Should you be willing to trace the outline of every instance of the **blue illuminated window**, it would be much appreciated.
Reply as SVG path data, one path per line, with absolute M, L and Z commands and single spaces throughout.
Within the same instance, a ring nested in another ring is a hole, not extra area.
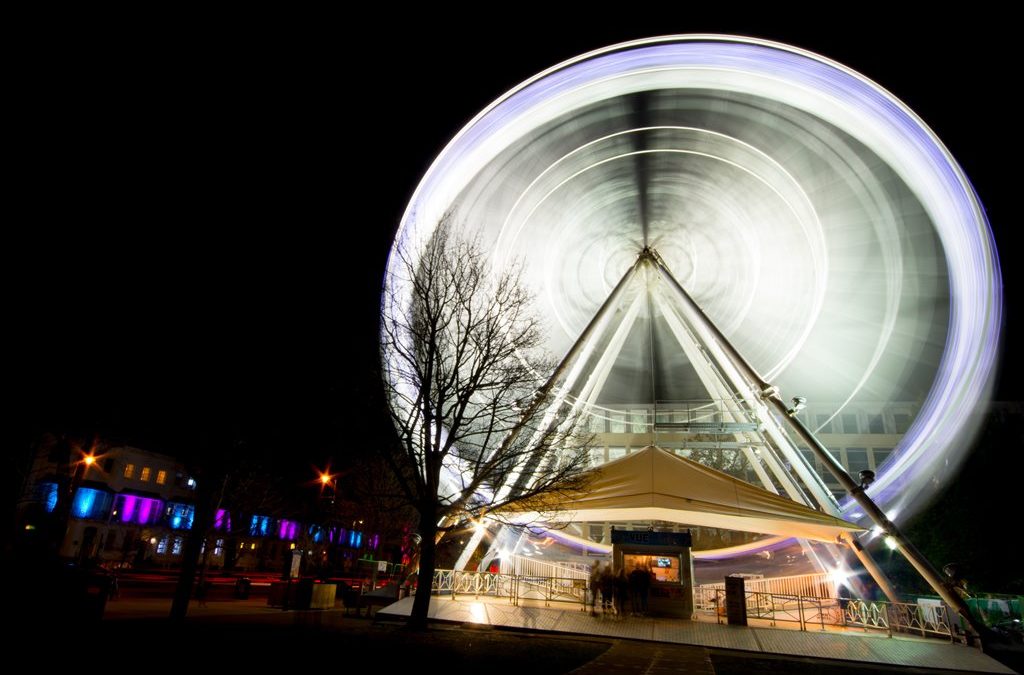
M 37 489 L 37 500 L 42 503 L 46 512 L 51 513 L 55 510 L 58 500 L 58 487 L 56 483 L 40 483 Z
M 250 535 L 255 536 L 267 536 L 270 528 L 270 518 L 266 516 L 253 515 L 251 520 L 250 527 Z
M 81 487 L 76 490 L 72 505 L 72 513 L 74 517 L 86 519 L 99 518 L 104 517 L 109 500 L 108 495 L 104 492 L 89 488 Z
M 168 523 L 174 529 L 191 529 L 194 518 L 194 506 L 186 504 L 176 503 L 169 503 L 167 509 Z

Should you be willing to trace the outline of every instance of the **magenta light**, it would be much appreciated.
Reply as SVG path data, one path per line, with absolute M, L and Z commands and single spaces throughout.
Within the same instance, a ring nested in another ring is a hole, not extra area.
M 121 495 L 122 502 L 121 521 L 125 523 L 131 522 L 138 501 L 136 497 L 131 495 Z
M 147 499 L 140 499 L 138 521 L 141 524 L 145 524 L 149 522 L 151 513 L 153 506 L 153 500 Z
M 295 539 L 297 534 L 298 524 L 294 521 L 286 520 L 282 519 L 279 524 L 279 538 L 290 541 Z

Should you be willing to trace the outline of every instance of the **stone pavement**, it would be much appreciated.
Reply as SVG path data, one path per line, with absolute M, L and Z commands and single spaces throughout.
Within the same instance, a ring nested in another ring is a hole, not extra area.
M 910 667 L 943 669 L 985 673 L 1014 673 L 1010 669 L 976 649 L 939 640 L 854 632 L 803 631 L 753 627 L 740 627 L 684 620 L 631 617 L 592 616 L 575 606 L 570 609 L 514 605 L 505 600 L 465 597 L 455 600 L 445 597 L 432 597 L 430 617 L 438 621 L 483 624 L 528 630 L 619 638 L 802 657 Z M 625 661 L 644 660 L 644 667 L 635 672 L 657 672 L 644 669 L 658 665 L 658 649 L 633 650 L 633 657 L 614 648 L 595 661 L 594 668 L 602 659 L 621 658 L 627 673 L 634 669 L 625 665 Z M 378 617 L 407 617 L 412 607 L 412 597 L 378 610 Z M 605 670 L 580 672 L 620 672 L 606 665 Z M 658 666 L 660 672 L 681 672 L 674 668 L 664 670 Z

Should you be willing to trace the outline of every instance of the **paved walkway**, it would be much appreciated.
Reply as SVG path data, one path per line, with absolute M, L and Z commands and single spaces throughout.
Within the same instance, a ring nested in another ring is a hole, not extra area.
M 844 660 L 857 662 L 992 673 L 1014 672 L 976 649 L 937 640 L 846 632 L 800 631 L 754 627 L 739 627 L 684 620 L 602 616 L 593 617 L 574 606 L 572 610 L 527 606 L 513 606 L 506 600 L 489 602 L 468 597 L 456 600 L 445 597 L 432 597 L 430 617 L 439 621 L 484 624 L 531 630 L 621 638 L 814 658 Z M 409 616 L 413 599 L 408 597 L 378 611 L 378 616 Z M 649 651 L 645 657 L 648 667 L 658 662 L 657 650 Z
M 621 674 L 656 675 L 683 673 L 694 675 L 715 675 L 716 672 L 707 649 L 697 647 L 672 644 L 660 644 L 652 648 L 642 643 L 627 641 L 615 641 L 607 651 L 584 665 L 572 671 L 570 675 L 607 675 L 611 673 Z

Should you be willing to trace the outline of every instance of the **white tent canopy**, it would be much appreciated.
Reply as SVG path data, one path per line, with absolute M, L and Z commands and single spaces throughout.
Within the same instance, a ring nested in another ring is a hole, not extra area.
M 642 521 L 655 520 L 832 542 L 841 534 L 864 529 L 857 525 L 818 511 L 657 447 L 650 446 L 590 471 L 593 477 L 585 492 L 564 494 L 553 493 L 546 498 L 553 512 L 502 513 L 502 519 L 517 523 L 546 522 Z

